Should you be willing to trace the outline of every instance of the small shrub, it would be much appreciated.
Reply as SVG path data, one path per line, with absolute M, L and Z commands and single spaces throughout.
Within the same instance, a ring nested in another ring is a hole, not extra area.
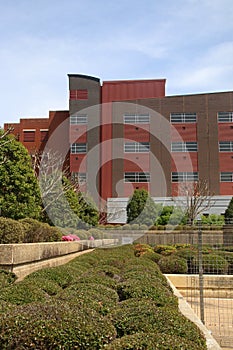
M 122 229 L 125 230 L 131 230 L 131 225 L 130 224 L 126 224 L 124 225 L 123 225 Z
M 116 335 L 116 331 L 110 321 L 102 316 L 93 309 L 86 307 L 72 307 L 72 305 L 63 301 L 54 300 L 44 303 L 35 303 L 16 308 L 5 314 L 1 321 L 1 328 L 0 341 L 2 349 L 77 349 L 94 350 L 101 349 L 108 343 L 114 339 Z
M 131 228 L 133 230 L 139 230 L 139 224 L 135 224 L 137 223 L 133 224 L 132 223 Z
M 227 274 L 229 264 L 225 258 L 221 256 L 216 254 L 211 253 L 209 254 L 205 254 L 202 256 L 203 268 L 203 273 L 208 274 Z M 198 257 L 195 257 L 192 262 L 192 264 L 193 270 L 198 271 L 199 262 L 198 261 Z
M 110 318 L 117 331 L 118 337 L 122 337 L 126 335 L 131 335 L 140 332 L 148 333 L 161 332 L 169 336 L 181 337 L 193 342 L 201 349 L 205 349 L 205 339 L 199 328 L 180 313 L 176 307 L 169 306 L 159 307 L 153 300 L 140 299 L 129 299 L 131 300 L 126 300 L 120 303 L 118 307 L 111 313 Z M 174 349 L 172 347 L 167 349 Z
M 175 273 L 179 274 L 179 273 L 183 274 L 188 272 L 188 265 L 186 260 L 180 257 L 176 256 L 163 256 L 158 262 L 158 264 L 160 268 L 163 273 Z
M 153 262 L 158 263 L 158 262 L 161 258 L 162 256 L 159 254 L 152 251 L 146 251 L 143 255 L 142 253 L 142 257 L 145 258 L 146 258 L 153 261 Z
M 134 245 L 134 255 L 137 257 L 142 255 L 146 252 L 153 252 L 153 251 L 152 247 L 146 244 L 139 244 L 141 243 Z
M 24 239 L 24 226 L 19 222 L 15 220 L 7 218 L 0 217 L 0 244 L 5 244 L 22 243 Z
M 30 218 L 24 218 L 26 219 L 21 219 L 20 221 L 24 226 L 25 233 L 24 242 L 27 243 L 46 242 L 61 241 L 62 236 L 62 232 L 57 228 Z
M 139 332 L 137 333 L 123 336 L 123 337 L 116 339 L 105 347 L 106 350 L 120 350 L 124 349 L 125 350 L 166 350 L 170 349 L 175 350 L 204 350 L 207 348 L 204 344 L 201 346 L 193 341 L 191 341 L 182 337 L 174 335 L 170 335 L 162 333 L 155 332 L 151 333 L 143 332 Z
M 170 255 L 176 251 L 176 248 L 174 246 L 166 245 L 156 245 L 154 248 L 154 252 L 156 252 L 157 253 L 165 256 Z
M 94 237 L 94 239 L 102 239 L 103 235 L 103 232 L 101 230 L 94 228 L 88 230 L 88 235 Z
M 141 230 L 147 231 L 148 230 L 148 226 L 144 224 L 141 224 L 139 228 Z

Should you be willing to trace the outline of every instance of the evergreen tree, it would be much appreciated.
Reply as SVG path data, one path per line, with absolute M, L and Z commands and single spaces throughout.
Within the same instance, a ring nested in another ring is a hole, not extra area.
M 133 194 L 131 198 L 129 199 L 126 210 L 127 212 L 127 223 L 132 223 L 145 224 L 149 226 L 154 224 L 161 208 L 161 206 L 155 204 L 153 200 L 145 189 L 136 189 Z
M 61 196 L 60 192 L 59 194 L 60 189 L 57 185 L 57 192 L 55 186 L 52 193 L 48 193 L 44 199 L 44 203 L 46 207 L 46 211 L 49 218 L 48 222 L 57 226 L 62 227 L 85 228 L 92 226 L 96 226 L 98 223 L 99 214 L 95 204 L 86 196 L 80 192 L 77 192 L 70 182 L 67 177 L 63 176 L 62 179 L 62 185 L 64 190 Z
M 233 196 L 225 212 L 225 215 L 224 213 L 226 223 L 232 223 L 233 221 Z
M 14 219 L 20 219 L 25 217 L 29 217 L 37 219 L 39 217 L 41 210 L 40 190 L 31 165 L 31 159 L 25 147 L 11 136 L 7 135 L 4 139 L 0 137 L 0 215 Z M 1 135 L 3 135 L 3 131 L 0 131 Z

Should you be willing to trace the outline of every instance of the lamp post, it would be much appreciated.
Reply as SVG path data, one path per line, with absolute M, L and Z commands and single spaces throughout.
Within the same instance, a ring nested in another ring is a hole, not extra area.
M 204 285 L 203 268 L 202 249 L 202 236 L 201 219 L 199 218 L 197 219 L 198 227 L 198 260 L 199 286 L 199 292 L 200 310 L 200 318 L 203 324 L 205 323 L 204 310 Z

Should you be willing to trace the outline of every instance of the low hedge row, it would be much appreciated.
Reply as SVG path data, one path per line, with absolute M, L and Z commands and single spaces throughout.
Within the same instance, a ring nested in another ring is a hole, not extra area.
M 151 260 L 157 263 L 163 273 L 197 274 L 199 270 L 199 263 L 198 250 L 197 246 L 192 246 L 188 244 L 162 245 L 157 245 L 153 248 L 146 244 L 135 244 L 134 246 L 135 256 L 143 257 Z M 233 252 L 229 250 L 229 246 L 225 252 L 223 247 L 218 247 L 218 249 L 212 248 L 209 246 L 203 246 L 202 251 L 202 257 L 203 273 L 208 274 L 233 274 Z
M 77 236 L 82 240 L 86 240 L 92 237 L 95 239 L 104 239 L 110 237 L 107 233 L 102 230 L 96 228 L 92 228 L 87 231 L 81 229 L 77 230 L 73 228 L 61 228 L 53 227 L 45 223 L 40 222 L 36 220 L 29 218 L 22 219 L 18 221 L 7 218 L 0 217 L 0 244 L 21 243 L 51 242 L 56 241 L 62 241 L 62 236 L 66 235 L 73 234 Z
M 110 350 L 125 349 L 192 349 L 206 350 L 206 342 L 198 327 L 184 317 L 178 310 L 178 302 L 166 280 L 155 263 L 149 259 L 135 257 L 132 246 L 123 246 L 118 248 L 98 249 L 91 253 L 83 255 L 63 266 L 38 271 L 28 276 L 22 281 L 14 284 L 2 285 L 0 292 L 0 304 L 4 305 L 6 311 L 0 310 L 0 337 L 1 349 L 17 349 L 21 350 L 30 349 L 67 349 L 96 350 L 106 349 Z

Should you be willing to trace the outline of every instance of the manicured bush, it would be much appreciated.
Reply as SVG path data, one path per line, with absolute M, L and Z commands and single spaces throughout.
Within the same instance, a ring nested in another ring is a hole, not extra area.
M 26 219 L 21 219 L 20 221 L 24 226 L 25 235 L 24 236 L 24 242 L 27 243 L 46 242 L 61 241 L 62 236 L 62 232 L 57 228 L 30 218 L 24 218 Z
M 40 289 L 33 283 L 29 281 L 22 281 L 20 282 L 2 289 L 0 295 L 0 302 L 4 301 L 8 303 L 19 305 L 26 304 L 38 301 L 46 301 L 48 297 L 46 293 L 41 289 Z
M 144 224 L 140 224 L 140 225 L 139 229 L 142 230 L 146 231 L 147 229 L 148 231 L 148 226 Z
M 161 258 L 162 256 L 159 254 L 152 251 L 147 251 L 142 255 L 140 255 L 144 258 L 146 258 L 153 261 L 153 262 L 158 263 L 158 262 Z
M 161 258 L 158 262 L 158 264 L 160 268 L 163 273 L 172 273 L 179 274 L 179 273 L 183 274 L 188 272 L 188 265 L 186 260 L 180 257 L 171 255 L 173 256 L 165 256 Z
M 24 239 L 24 226 L 19 222 L 13 219 L 0 217 L 0 244 L 5 244 L 22 243 Z
M 142 244 L 138 243 L 133 246 L 134 248 L 134 253 L 136 257 L 138 257 L 142 255 L 147 252 L 153 252 L 153 248 L 149 245 L 145 244 Z
M 156 245 L 154 248 L 154 252 L 156 252 L 157 253 L 165 256 L 170 255 L 176 251 L 176 250 L 175 246 L 169 245 Z
M 150 333 L 141 332 L 133 334 L 124 336 L 120 338 L 116 339 L 105 347 L 106 350 L 136 350 L 134 349 L 141 350 L 171 350 L 169 349 L 176 350 L 202 350 L 206 349 L 206 346 L 197 344 L 193 341 L 191 341 L 182 337 L 173 335 L 169 335 L 165 333 L 154 332 Z
M 138 224 L 132 224 L 131 227 L 132 230 L 139 230 L 140 225 Z
M 96 228 L 93 228 L 88 230 L 88 234 L 89 236 L 93 236 L 95 240 L 96 239 L 102 239 L 103 237 L 103 232 L 100 230 Z
M 219 255 L 211 253 L 212 254 L 205 254 L 202 256 L 203 268 L 203 273 L 208 274 L 227 274 L 229 264 L 225 258 Z M 194 271 L 198 271 L 199 261 L 198 262 L 198 257 L 195 257 L 192 262 L 192 267 Z
M 131 225 L 129 224 L 125 224 L 124 226 L 123 224 L 122 230 L 131 230 Z
M 5 349 L 77 349 L 86 350 L 103 349 L 105 345 L 114 339 L 116 335 L 115 329 L 109 320 L 102 316 L 93 309 L 86 307 L 72 307 L 72 305 L 63 301 L 62 302 L 54 300 L 44 303 L 35 303 L 19 307 L 14 309 L 10 312 L 6 313 L 0 322 L 1 328 L 0 338 L 1 348 Z
M 199 349 L 206 349 L 205 344 L 205 340 L 199 328 L 181 314 L 176 307 L 169 306 L 159 307 L 153 300 L 148 300 L 144 299 L 134 299 L 123 301 L 119 305 L 109 316 L 117 331 L 118 338 L 131 334 L 131 335 L 140 332 L 148 333 L 157 332 L 161 332 L 169 336 L 179 336 L 193 342 L 199 346 Z

